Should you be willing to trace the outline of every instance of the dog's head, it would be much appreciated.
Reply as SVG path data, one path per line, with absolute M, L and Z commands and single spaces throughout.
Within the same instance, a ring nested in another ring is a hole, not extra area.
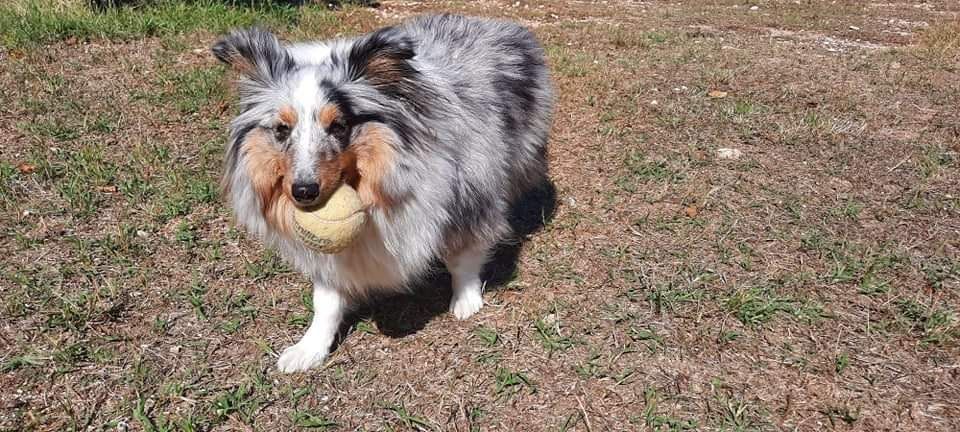
M 308 207 L 322 203 L 343 182 L 352 183 L 367 206 L 388 206 L 392 199 L 385 180 L 393 168 L 407 127 L 405 117 L 418 109 L 416 101 L 424 97 L 417 89 L 418 73 L 410 63 L 415 54 L 413 43 L 392 28 L 387 28 L 353 41 L 319 45 L 307 56 L 292 51 L 266 30 L 255 28 L 232 32 L 211 48 L 215 56 L 239 74 L 240 114 L 233 120 L 226 158 L 225 187 L 229 189 L 235 176 L 247 176 L 264 212 L 275 210 L 278 205 Z

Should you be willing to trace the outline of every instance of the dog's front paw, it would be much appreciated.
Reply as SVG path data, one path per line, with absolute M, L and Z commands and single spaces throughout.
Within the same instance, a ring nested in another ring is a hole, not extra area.
M 471 290 L 465 290 L 464 292 L 458 293 L 460 295 L 455 295 L 451 302 L 450 310 L 456 318 L 462 320 L 470 317 L 480 310 L 483 305 L 483 300 L 480 292 Z
M 277 363 L 278 370 L 285 373 L 290 373 L 304 371 L 320 365 L 325 359 L 328 353 L 327 348 L 315 343 L 306 343 L 302 341 L 287 348 L 281 354 Z

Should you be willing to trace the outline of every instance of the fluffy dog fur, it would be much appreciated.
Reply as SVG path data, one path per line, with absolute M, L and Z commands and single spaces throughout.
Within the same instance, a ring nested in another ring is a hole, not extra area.
M 401 290 L 428 270 L 438 257 L 445 262 L 453 278 L 452 313 L 462 320 L 482 307 L 480 272 L 492 247 L 510 234 L 508 211 L 522 193 L 546 179 L 545 151 L 554 97 L 542 49 L 531 33 L 513 23 L 445 15 L 421 17 L 353 39 L 284 45 L 271 33 L 257 28 L 232 32 L 212 47 L 216 57 L 239 72 L 240 114 L 232 121 L 225 161 L 224 185 L 239 223 L 265 241 L 314 282 L 314 319 L 301 341 L 282 352 L 277 368 L 287 372 L 309 369 L 324 361 L 346 308 L 374 293 Z M 320 192 L 314 204 L 322 202 L 343 181 L 358 189 L 371 221 L 357 240 L 341 253 L 328 255 L 311 252 L 291 235 L 291 211 L 298 202 L 290 190 L 297 184 L 319 184 Z

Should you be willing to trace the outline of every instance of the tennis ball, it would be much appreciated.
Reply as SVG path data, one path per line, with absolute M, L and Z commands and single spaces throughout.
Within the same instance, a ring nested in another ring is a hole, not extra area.
M 297 237 L 313 250 L 323 253 L 330 254 L 339 252 L 346 248 L 360 233 L 366 221 L 366 214 L 362 207 L 362 203 L 356 191 L 348 185 L 344 184 L 336 190 L 322 207 L 304 210 L 297 208 L 294 211 L 295 230 Z

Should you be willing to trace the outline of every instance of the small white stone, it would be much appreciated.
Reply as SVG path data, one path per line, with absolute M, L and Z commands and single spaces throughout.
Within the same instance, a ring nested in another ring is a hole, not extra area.
M 741 150 L 734 148 L 719 148 L 717 151 L 717 156 L 719 159 L 736 160 L 740 158 L 743 154 Z
M 549 327 L 550 327 L 554 326 L 557 322 L 557 318 L 555 314 L 551 313 L 543 317 L 542 323 Z
M 752 11 L 756 11 L 760 9 L 759 6 L 753 5 L 755 6 L 751 6 L 750 9 Z

